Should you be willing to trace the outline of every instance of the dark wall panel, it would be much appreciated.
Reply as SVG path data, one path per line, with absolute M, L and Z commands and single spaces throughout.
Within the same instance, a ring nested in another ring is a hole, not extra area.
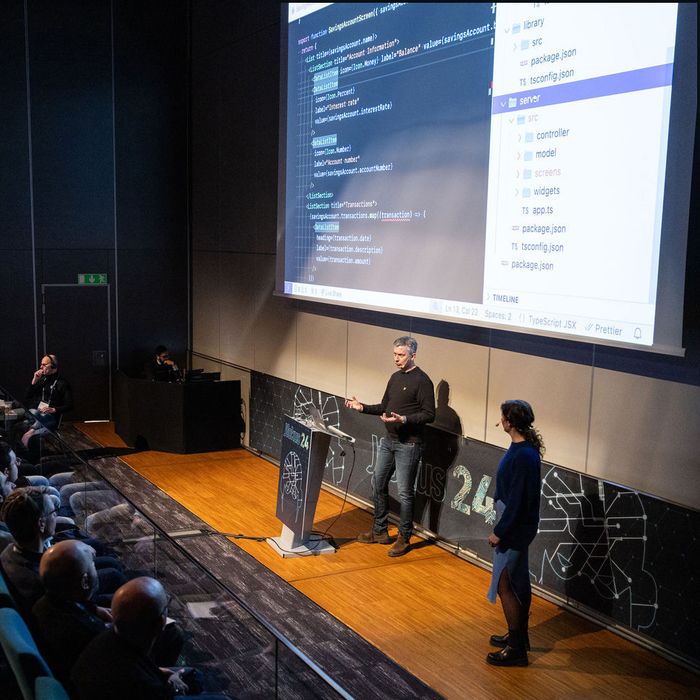
M 15 0 L 0 4 L 0 104 L 0 117 L 2 124 L 0 131 L 0 202 L 0 251 L 16 249 L 26 249 L 31 247 L 30 228 L 30 200 L 28 196 L 29 173 L 28 160 L 28 148 L 27 93 L 26 92 L 23 7 L 21 1 Z M 6 280 L 0 280 L 0 293 L 5 291 Z M 0 298 L 6 298 L 3 293 Z
M 29 73 L 31 96 L 35 226 L 37 246 L 53 248 L 110 248 L 113 242 L 112 111 L 111 88 L 110 3 L 85 0 L 81 2 L 57 3 L 47 0 L 29 3 Z
M 120 367 L 140 366 L 156 345 L 163 342 L 176 354 L 185 354 L 188 334 L 187 139 L 187 18 L 185 2 L 115 2 L 115 82 L 117 226 L 119 283 L 116 300 L 119 323 Z
M 210 52 L 216 52 L 233 43 L 256 34 L 263 28 L 274 24 L 279 26 L 280 14 L 280 3 L 269 0 L 262 0 L 244 5 L 234 2 L 223 2 L 219 0 L 195 0 L 192 4 L 192 40 L 193 48 L 197 55 Z
M 24 27 L 24 8 L 22 0 L 9 0 L 0 4 L 0 121 L 2 125 L 0 133 L 0 300 L 0 366 L 3 371 L 2 383 L 11 391 L 23 393 L 34 369 L 35 335 L 31 241 L 31 216 L 29 190 L 29 158 Z
M 26 0 L 9 0 L 0 4 L 0 115 L 4 124 L 0 138 L 0 239 L 4 275 L 0 275 L 0 328 L 5 336 L 0 344 L 1 382 L 21 395 L 35 365 L 36 342 L 43 351 L 41 320 L 34 302 L 44 284 L 76 284 L 78 273 L 107 273 L 112 293 L 111 328 L 113 364 L 152 347 L 161 340 L 184 353 L 188 339 L 187 80 L 188 2 L 121 0 Z
M 20 251 L 2 251 L 0 255 L 2 260 L 0 278 L 0 293 L 2 300 L 0 307 L 0 367 L 2 371 L 0 383 L 14 395 L 23 397 L 32 377 L 32 372 L 36 369 L 34 300 L 32 282 L 32 255 L 29 249 Z
M 240 6 L 233 3 L 201 2 L 192 5 L 192 156 L 193 246 L 196 251 L 218 249 L 225 252 L 275 254 L 276 240 L 279 81 L 279 3 L 259 2 L 242 12 Z
M 152 356 L 154 348 L 161 343 L 167 346 L 175 356 L 180 366 L 184 366 L 186 346 L 186 326 L 187 280 L 186 259 L 179 257 L 176 261 L 173 257 L 152 251 L 132 250 L 119 250 L 119 293 L 120 341 L 121 353 L 120 366 L 125 369 L 142 367 L 144 361 Z
M 86 273 L 107 273 L 109 282 L 114 284 L 113 275 L 110 274 L 114 267 L 114 250 L 89 248 L 81 249 L 42 248 L 37 251 L 36 258 L 36 266 L 39 292 L 42 284 L 77 284 L 79 274 Z
M 187 57 L 186 48 L 187 28 L 184 2 L 117 2 L 115 6 L 115 86 L 117 211 L 119 248 L 177 250 L 178 255 L 187 256 L 186 222 L 187 204 Z

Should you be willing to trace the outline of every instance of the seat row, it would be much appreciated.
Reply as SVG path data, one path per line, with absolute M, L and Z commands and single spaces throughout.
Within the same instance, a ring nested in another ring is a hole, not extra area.
M 0 571 L 0 644 L 24 700 L 69 700 L 69 696 L 60 682 L 55 678 L 41 654 L 25 622 L 17 611 L 14 600 L 2 573 Z

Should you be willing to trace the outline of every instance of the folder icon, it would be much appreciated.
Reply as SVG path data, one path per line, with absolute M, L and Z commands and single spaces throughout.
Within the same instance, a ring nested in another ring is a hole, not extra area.
M 529 161 L 533 160 L 533 152 L 531 151 L 525 151 L 524 154 L 524 159 L 525 161 Z
M 532 176 L 532 171 L 528 169 L 524 169 L 526 170 L 523 170 L 523 178 L 526 179 L 530 179 Z
M 531 193 L 530 189 L 528 188 L 524 188 L 522 191 L 522 196 L 523 198 L 527 198 L 530 197 Z
M 526 39 L 521 41 L 521 50 L 524 50 L 529 48 L 529 40 Z
M 524 124 L 525 122 L 525 117 L 521 115 L 517 117 L 517 124 L 520 125 Z
M 526 132 L 525 137 L 525 142 L 532 142 L 534 138 L 534 134 L 531 132 Z
M 508 107 L 509 109 L 513 108 L 517 106 L 517 99 L 513 97 L 510 97 L 508 100 Z
M 521 25 L 519 24 L 514 24 L 512 27 L 512 33 L 514 34 L 519 33 L 521 29 Z

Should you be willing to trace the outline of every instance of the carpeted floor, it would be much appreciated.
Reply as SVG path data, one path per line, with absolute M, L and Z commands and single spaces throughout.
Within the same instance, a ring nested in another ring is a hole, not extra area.
M 125 450 L 101 448 L 72 426 L 64 426 L 61 439 L 122 495 L 123 512 L 130 514 L 125 526 L 112 529 L 112 542 L 130 569 L 158 577 L 173 597 L 171 614 L 189 634 L 182 661 L 204 670 L 206 690 L 225 692 L 235 698 L 287 698 L 338 697 L 334 690 L 274 636 L 284 637 L 297 651 L 353 697 L 437 698 L 441 696 L 227 539 L 137 473 L 118 457 Z M 132 533 L 133 517 L 140 513 L 157 528 L 153 536 L 140 521 Z M 109 528 L 101 534 L 110 537 Z

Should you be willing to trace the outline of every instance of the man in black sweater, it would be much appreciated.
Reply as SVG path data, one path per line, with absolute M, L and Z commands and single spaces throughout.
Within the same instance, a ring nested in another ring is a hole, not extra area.
M 415 495 L 415 483 L 422 454 L 424 425 L 433 421 L 435 416 L 434 388 L 431 379 L 415 363 L 417 340 L 407 336 L 402 336 L 393 342 L 394 365 L 399 369 L 390 377 L 381 403 L 373 405 L 362 404 L 355 396 L 345 402 L 346 407 L 373 415 L 379 415 L 386 426 L 387 436 L 380 441 L 374 475 L 374 521 L 372 531 L 358 535 L 358 542 L 389 544 L 391 540 L 388 533 L 388 487 L 392 475 L 396 470 L 400 507 L 399 535 L 388 553 L 392 557 L 401 556 L 408 551 L 413 530 L 413 514 Z

